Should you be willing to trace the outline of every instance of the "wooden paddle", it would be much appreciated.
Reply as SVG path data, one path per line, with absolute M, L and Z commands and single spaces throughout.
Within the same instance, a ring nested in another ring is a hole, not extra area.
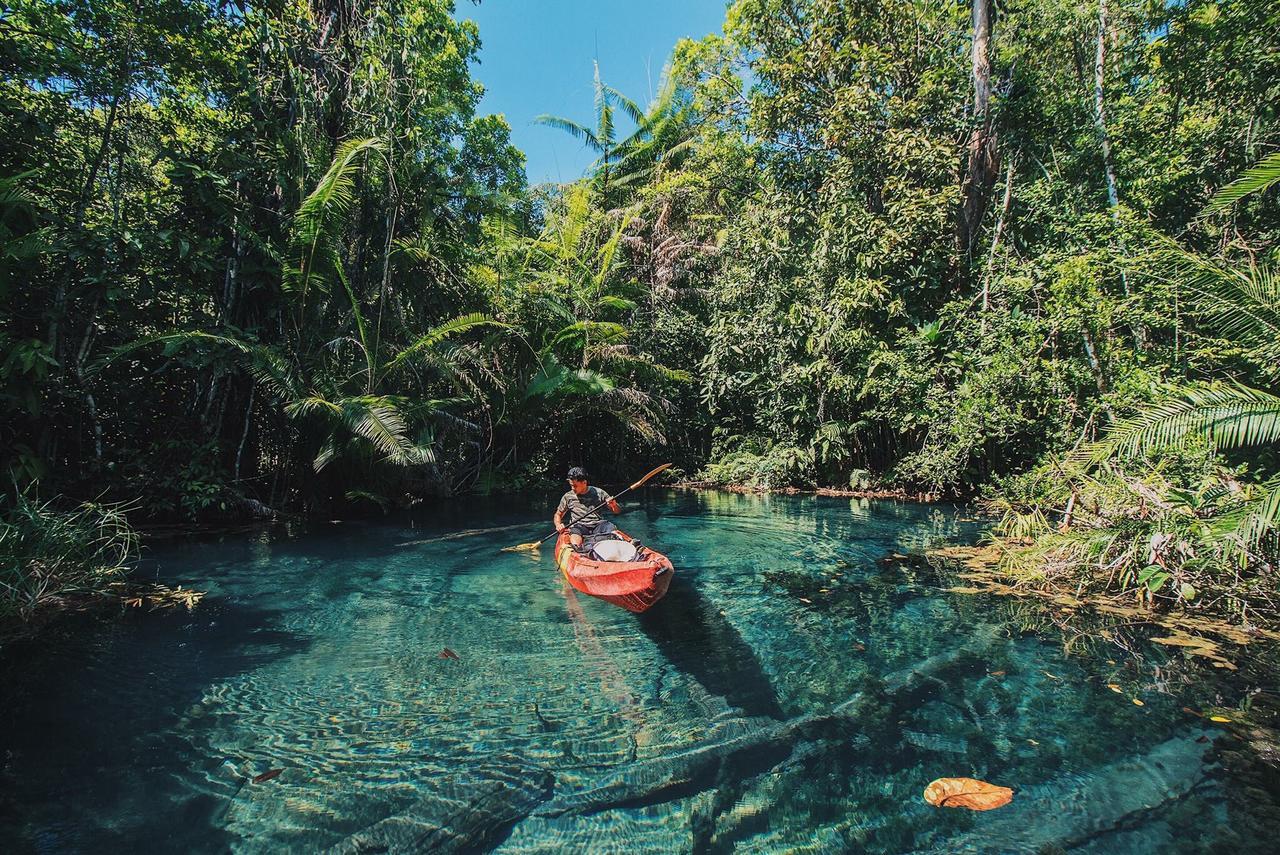
M 624 494 L 641 486 L 663 471 L 671 467 L 673 463 L 665 463 L 655 468 L 623 490 L 611 497 L 610 501 L 615 500 Z M 513 546 L 504 547 L 502 551 L 535 551 L 547 540 L 556 535 L 559 531 L 554 531 L 536 542 L 524 543 Z M 589 516 L 607 505 L 608 501 L 594 507 L 577 519 L 582 519 Z

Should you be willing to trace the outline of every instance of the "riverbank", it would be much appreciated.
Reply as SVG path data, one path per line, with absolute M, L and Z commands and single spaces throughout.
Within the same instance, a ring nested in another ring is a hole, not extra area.
M 736 484 L 726 484 L 709 481 L 683 480 L 666 486 L 673 489 L 692 490 L 717 490 L 740 494 L 770 494 L 791 496 L 810 495 L 833 497 L 897 500 L 924 503 L 932 503 L 942 501 L 944 497 L 937 493 L 912 491 L 901 488 L 890 488 L 859 490 L 830 487 L 820 487 L 809 489 L 790 486 L 786 487 L 772 487 Z
M 1223 648 L 1223 643 L 1242 647 L 1257 642 L 1280 643 L 1280 616 L 1269 609 L 1254 608 L 1245 619 L 1215 606 L 1227 600 L 1229 592 L 1238 598 L 1240 592 L 1207 590 L 1201 592 L 1200 605 L 1194 609 L 1178 604 L 1153 605 L 1129 592 L 1090 586 L 1088 578 L 1071 585 L 1045 577 L 1031 578 L 1010 569 L 1004 560 L 1005 552 L 998 542 L 975 546 L 949 545 L 928 550 L 924 557 L 951 585 L 945 590 L 960 594 L 986 594 L 1039 600 L 1067 620 L 1081 613 L 1091 613 L 1123 621 L 1139 622 L 1164 628 L 1169 634 L 1151 638 L 1153 642 L 1184 650 L 1188 655 L 1205 659 L 1215 667 L 1234 670 L 1236 666 Z

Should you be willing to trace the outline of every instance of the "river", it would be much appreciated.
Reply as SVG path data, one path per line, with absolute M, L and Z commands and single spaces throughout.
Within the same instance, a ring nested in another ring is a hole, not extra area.
M 571 591 L 557 574 L 551 555 L 498 551 L 545 532 L 552 500 L 464 499 L 381 521 L 337 522 L 151 546 L 140 573 L 209 592 L 196 610 L 69 618 L 0 654 L 4 698 L 0 738 L 0 833 L 11 851 L 70 852 L 496 851 L 501 852 L 1159 852 L 1270 851 L 1268 836 L 1277 833 L 1274 784 L 1245 741 L 1205 714 L 1258 698 L 1256 674 L 1199 668 L 1184 652 L 1147 643 L 1142 626 L 1077 637 L 1034 602 L 953 592 L 926 565 L 893 557 L 979 537 L 980 525 L 965 509 L 869 500 L 649 490 L 631 501 L 619 525 L 674 560 L 677 574 L 666 599 L 640 617 Z M 920 795 L 931 779 L 968 776 L 1015 789 L 1011 805 L 983 813 L 929 806 Z

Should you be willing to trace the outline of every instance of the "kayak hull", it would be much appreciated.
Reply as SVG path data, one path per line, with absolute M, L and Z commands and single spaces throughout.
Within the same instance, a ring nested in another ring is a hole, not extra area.
M 643 551 L 644 560 L 629 562 L 603 562 L 573 551 L 569 541 L 569 536 L 566 531 L 557 538 L 555 550 L 557 565 L 567 581 L 574 589 L 637 613 L 645 611 L 667 593 L 675 568 L 666 556 L 646 547 Z

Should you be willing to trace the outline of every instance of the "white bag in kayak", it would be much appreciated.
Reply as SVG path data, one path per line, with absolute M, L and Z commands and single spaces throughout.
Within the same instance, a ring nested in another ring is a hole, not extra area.
M 631 542 L 618 539 L 607 539 L 596 542 L 591 550 L 594 557 L 598 560 L 609 562 L 628 562 L 636 560 L 637 551 Z

